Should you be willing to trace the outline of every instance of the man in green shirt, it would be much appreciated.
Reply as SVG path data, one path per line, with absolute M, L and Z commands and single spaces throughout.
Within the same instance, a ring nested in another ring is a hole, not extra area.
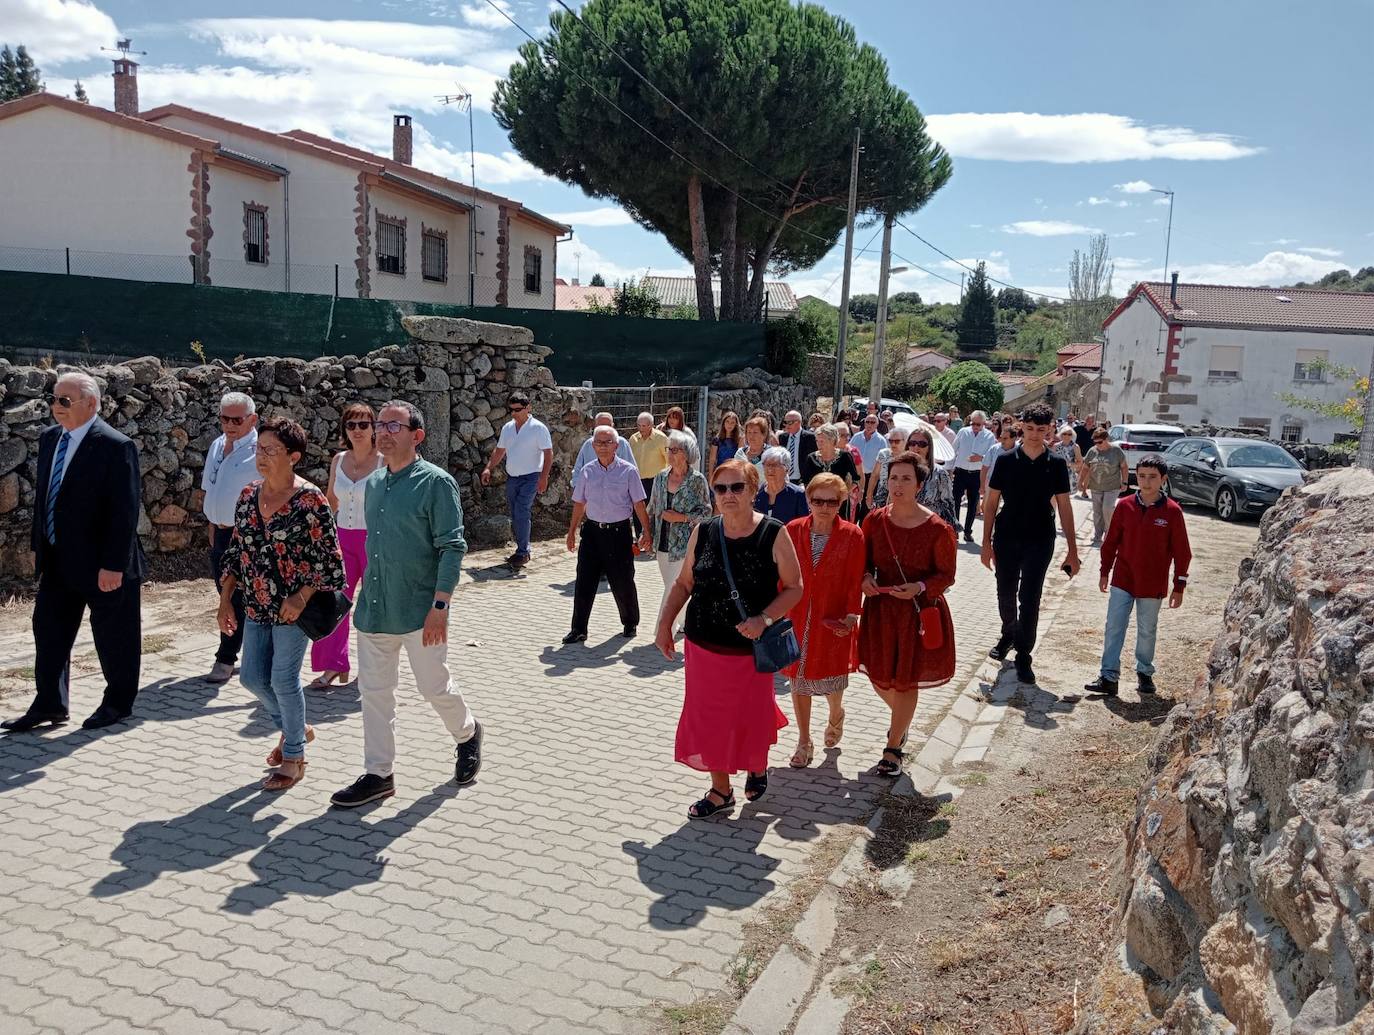
M 1094 447 L 1084 453 L 1080 467 L 1080 484 L 1086 484 L 1091 496 L 1094 527 L 1092 547 L 1100 547 L 1108 529 L 1117 500 L 1124 488 L 1129 485 L 1129 469 L 1125 452 L 1109 440 L 1109 432 L 1102 426 L 1093 431 Z
M 330 799 L 339 807 L 356 807 L 394 794 L 395 718 L 400 652 L 404 647 L 420 694 L 430 702 L 457 744 L 455 778 L 459 786 L 472 783 L 480 769 L 482 730 L 451 678 L 447 663 L 448 609 L 466 549 L 458 487 L 447 471 L 417 456 L 425 435 L 423 417 L 414 404 L 394 400 L 383 407 L 375 423 L 377 446 L 386 463 L 368 479 L 364 509 L 367 528 L 367 565 L 356 598 L 358 677 L 364 728 L 364 775 Z

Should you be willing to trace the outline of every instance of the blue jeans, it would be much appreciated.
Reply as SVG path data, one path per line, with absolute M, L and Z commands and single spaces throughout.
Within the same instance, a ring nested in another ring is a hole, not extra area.
M 525 475 L 507 477 L 505 488 L 506 496 L 511 515 L 512 529 L 516 544 L 516 553 L 527 558 L 530 552 L 531 515 L 540 476 L 539 471 Z
M 283 735 L 283 759 L 300 759 L 304 757 L 305 741 L 305 702 L 299 674 L 310 639 L 295 625 L 267 625 L 250 620 L 244 623 L 244 640 L 239 680 L 262 702 L 273 724 Z
M 1159 614 L 1163 603 L 1163 598 L 1137 598 L 1118 587 L 1111 587 L 1104 640 L 1104 648 L 1101 663 L 1101 676 L 1107 680 L 1118 681 L 1120 674 L 1120 659 L 1124 644 L 1129 619 L 1133 608 L 1136 614 L 1137 628 L 1135 655 L 1137 673 L 1152 676 L 1155 670 L 1153 663 Z

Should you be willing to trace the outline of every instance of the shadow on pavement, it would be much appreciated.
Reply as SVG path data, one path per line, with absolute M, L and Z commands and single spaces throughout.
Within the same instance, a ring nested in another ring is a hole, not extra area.
M 360 713 L 360 696 L 356 676 L 350 683 L 338 684 L 326 689 L 304 691 L 306 722 L 317 727 L 332 725 L 354 717 Z M 266 710 L 252 693 L 245 688 L 239 687 L 240 692 L 247 697 L 247 703 L 252 709 L 238 735 L 244 738 L 260 735 L 276 737 L 277 731 L 272 726 Z
M 1101 701 L 1110 712 L 1126 721 L 1133 722 L 1147 722 L 1153 726 L 1159 726 L 1177 703 L 1174 699 L 1157 695 L 1141 695 L 1138 701 L 1132 701 L 1117 697 L 1102 697 L 1093 699 Z
M 977 691 L 984 700 L 1023 712 L 1023 721 L 1028 725 L 1045 730 L 1058 728 L 1059 724 L 1055 717 L 1072 711 L 1082 699 L 1082 694 L 1057 695 L 1036 684 L 1023 683 L 1018 678 L 1012 665 L 1005 663 L 993 684 L 981 679 Z

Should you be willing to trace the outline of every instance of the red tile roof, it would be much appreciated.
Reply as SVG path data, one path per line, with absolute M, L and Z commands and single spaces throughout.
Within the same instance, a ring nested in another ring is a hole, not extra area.
M 1142 292 L 1167 321 L 1173 324 L 1284 330 L 1301 330 L 1336 333 L 1374 334 L 1374 293 L 1357 293 L 1310 289 L 1247 287 L 1178 283 L 1176 301 L 1170 302 L 1170 283 L 1141 282 L 1103 323 L 1104 328 Z
M 569 284 L 560 277 L 555 281 L 555 309 L 561 311 L 582 311 L 587 309 L 590 302 L 594 300 L 602 304 L 610 304 L 614 302 L 614 289 L 606 286 L 580 285 Z
M 1095 371 L 1100 370 L 1102 362 L 1102 345 L 1094 344 L 1077 353 L 1065 356 L 1065 350 L 1059 350 L 1059 365 L 1066 371 Z
M 1098 343 L 1086 342 L 1088 343 L 1069 343 L 1057 350 L 1057 355 L 1062 358 L 1078 355 L 1088 351 L 1100 347 Z

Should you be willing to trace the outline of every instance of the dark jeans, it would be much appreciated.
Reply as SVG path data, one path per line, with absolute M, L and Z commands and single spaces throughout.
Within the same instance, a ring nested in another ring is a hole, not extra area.
M 976 515 L 980 497 L 981 483 L 981 472 L 953 468 L 953 491 L 956 521 L 957 522 L 961 503 L 967 495 L 966 511 L 963 523 L 965 534 L 971 537 L 974 519 Z
M 1001 620 L 1001 642 L 1014 645 L 1019 660 L 1029 663 L 1036 640 L 1041 597 L 1047 570 L 1053 555 L 1055 538 L 1052 532 L 1048 537 L 1030 539 L 994 534 L 993 545 L 999 613 Z
M 236 623 L 235 631 L 232 635 L 220 634 L 220 644 L 215 656 L 215 661 L 233 666 L 238 659 L 243 639 L 245 618 L 241 590 L 236 589 L 231 597 Z M 212 539 L 209 556 L 212 575 L 215 580 L 217 591 L 221 589 L 221 575 L 224 556 L 232 539 L 232 528 L 224 528 L 214 527 L 212 531 Z
M 89 586 L 79 587 L 69 584 L 55 571 L 45 571 L 39 583 L 32 619 L 36 652 L 35 667 L 36 696 L 30 710 L 41 712 L 68 712 L 70 655 L 85 612 L 89 607 L 94 644 L 106 685 L 102 702 L 124 713 L 130 712 L 139 689 L 141 650 L 140 583 L 127 580 L 113 592 L 101 592 L 92 580 Z
M 533 504 L 536 497 L 540 473 L 534 472 L 526 475 L 507 477 L 505 491 L 511 514 L 512 530 L 516 545 L 516 553 L 526 558 L 530 557 L 530 540 Z
M 601 577 L 606 577 L 618 608 L 622 626 L 637 626 L 641 617 L 634 575 L 631 522 L 627 520 L 611 524 L 601 524 L 587 519 L 581 527 L 581 539 L 578 550 L 571 631 L 585 634 Z

